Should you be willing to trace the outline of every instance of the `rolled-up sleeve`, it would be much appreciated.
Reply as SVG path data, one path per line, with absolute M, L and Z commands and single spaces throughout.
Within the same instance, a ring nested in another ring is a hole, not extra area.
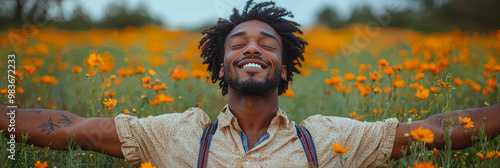
M 332 146 L 337 143 L 344 146 L 349 146 L 350 148 L 348 152 L 343 154 L 343 158 L 347 158 L 346 163 L 344 163 L 345 167 L 373 167 L 382 166 L 386 157 L 390 157 L 394 142 L 398 120 L 394 118 L 376 122 L 362 122 L 347 118 L 328 116 L 314 115 L 301 122 L 301 126 L 307 128 L 311 133 L 315 144 L 319 162 L 321 167 L 340 167 L 341 165 L 337 154 L 332 150 Z
M 210 119 L 207 114 L 200 109 L 196 108 L 191 108 L 182 113 L 165 114 L 158 116 L 143 118 L 139 118 L 132 116 L 120 114 L 114 118 L 118 137 L 122 144 L 121 149 L 126 161 L 133 165 L 148 161 L 159 164 L 165 163 L 165 155 L 172 154 L 176 151 L 188 149 L 178 149 L 183 146 L 176 146 L 173 141 L 177 141 L 177 139 L 183 139 L 183 137 L 193 137 L 185 139 L 187 143 L 197 143 L 197 138 L 201 137 L 201 135 L 205 126 L 210 123 Z

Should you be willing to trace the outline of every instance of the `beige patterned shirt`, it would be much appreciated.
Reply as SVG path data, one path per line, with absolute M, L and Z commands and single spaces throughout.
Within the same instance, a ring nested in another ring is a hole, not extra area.
M 144 162 L 151 161 L 153 165 L 160 167 L 196 167 L 197 165 L 201 137 L 204 129 L 211 121 L 207 114 L 199 108 L 191 108 L 182 113 L 166 114 L 158 116 L 139 119 L 135 117 L 121 114 L 115 117 L 116 127 L 126 161 L 134 165 Z M 221 111 L 218 117 L 218 126 L 211 142 L 208 160 L 208 167 L 308 167 L 307 159 L 300 140 L 297 135 L 294 121 L 289 121 L 284 111 L 280 109 L 268 129 L 269 137 L 245 153 L 240 135 L 241 130 L 235 117 L 226 105 Z M 313 139 L 316 149 L 320 167 L 341 167 L 338 155 L 332 151 L 332 146 L 337 142 L 345 146 L 350 146 L 349 151 L 342 156 L 347 159 L 344 167 L 374 167 L 383 165 L 385 157 L 390 157 L 397 127 L 398 121 L 394 118 L 379 122 L 365 122 L 339 117 L 315 115 L 307 118 L 299 124 L 309 130 Z

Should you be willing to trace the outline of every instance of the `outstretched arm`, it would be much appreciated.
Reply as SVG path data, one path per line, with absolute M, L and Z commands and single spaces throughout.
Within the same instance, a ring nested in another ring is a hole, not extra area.
M 73 141 L 84 150 L 92 150 L 98 152 L 102 152 L 117 157 L 124 158 L 121 149 L 121 144 L 118 138 L 113 118 L 83 118 L 68 112 L 48 109 L 22 108 L 17 108 L 14 113 L 4 105 L 0 105 L 0 129 L 6 133 L 9 137 L 12 132 L 17 140 L 21 139 L 22 133 L 28 133 L 29 138 L 26 142 L 43 147 L 47 146 L 54 149 L 61 150 L 66 150 L 68 147 L 68 140 L 73 137 Z M 14 126 L 11 123 L 11 118 L 15 121 Z
M 398 125 L 396 135 L 392 152 L 391 159 L 397 159 L 402 157 L 401 149 L 405 149 L 409 143 L 408 138 L 404 137 L 405 132 L 409 134 L 411 130 L 417 129 L 422 126 L 433 131 L 435 139 L 434 142 L 426 145 L 430 149 L 434 148 L 441 149 L 445 147 L 444 131 L 442 125 L 443 123 L 446 128 L 449 120 L 454 120 L 455 122 L 459 122 L 459 116 L 471 118 L 471 121 L 474 122 L 474 127 L 469 129 L 477 130 L 476 133 L 484 125 L 485 134 L 489 137 L 494 137 L 500 134 L 500 104 L 490 106 L 460 110 L 451 112 L 448 118 L 444 118 L 442 114 L 438 114 L 431 116 L 424 120 L 412 122 L 408 128 L 408 123 L 401 123 Z M 462 149 L 472 145 L 471 137 L 474 131 L 469 131 L 461 125 L 455 125 L 451 131 L 452 149 Z

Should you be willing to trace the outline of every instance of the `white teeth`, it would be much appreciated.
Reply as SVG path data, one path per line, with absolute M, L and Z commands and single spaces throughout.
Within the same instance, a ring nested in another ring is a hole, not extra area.
M 245 68 L 249 67 L 253 67 L 257 68 L 262 69 L 261 65 L 254 63 L 250 63 L 246 64 L 242 67 Z

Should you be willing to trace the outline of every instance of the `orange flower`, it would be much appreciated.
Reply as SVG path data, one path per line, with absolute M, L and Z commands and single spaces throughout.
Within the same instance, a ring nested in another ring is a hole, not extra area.
M 416 109 L 412 109 L 408 111 L 411 115 L 412 114 L 417 111 L 416 110 Z
M 458 86 L 462 85 L 463 83 L 463 81 L 459 78 L 458 77 L 454 79 L 454 83 Z
M 156 94 L 155 99 L 158 100 L 160 102 L 167 102 L 172 103 L 174 100 L 174 98 L 169 95 L 165 95 L 162 93 L 157 95 Z
M 490 79 L 486 80 L 486 84 L 491 87 L 494 88 L 496 87 L 497 83 L 496 79 L 494 78 L 488 78 Z
M 379 93 L 383 90 L 381 88 L 377 87 L 374 89 L 375 94 L 376 93 Z
M 151 76 L 155 75 L 155 71 L 151 69 L 149 69 L 148 74 Z
M 415 92 L 415 96 L 416 96 L 421 99 L 426 99 L 429 95 L 429 91 L 428 89 L 424 89 L 423 86 L 420 86 L 416 93 Z
M 16 91 L 21 94 L 24 93 L 24 89 L 20 87 L 18 87 L 17 86 Z
M 5 94 L 9 91 L 6 89 L 1 89 L 0 92 L 1 94 Z
M 334 76 L 329 79 L 325 79 L 324 81 L 326 85 L 327 84 L 330 85 L 335 84 L 335 85 L 340 83 L 344 80 L 339 76 Z
M 473 86 L 472 84 L 472 89 L 476 92 L 477 92 L 481 90 L 481 86 L 478 84 L 474 84 Z
M 93 53 L 91 54 L 90 54 L 86 61 L 86 66 L 87 64 L 89 68 L 98 67 L 102 65 L 103 65 L 104 59 L 100 56 L 102 55 Z
M 394 71 L 392 67 L 388 67 L 390 68 L 387 68 L 383 70 L 385 74 L 390 75 L 394 73 Z
M 125 114 L 129 114 L 131 112 L 127 109 L 126 109 L 122 112 Z
M 210 74 L 206 71 L 202 70 L 193 70 L 191 74 L 193 77 L 201 78 L 205 78 Z
M 289 88 L 283 93 L 283 94 L 288 97 L 294 97 L 295 96 L 294 91 Z
M 440 81 L 440 85 L 444 87 L 444 88 L 449 87 L 450 87 L 447 82 L 444 82 L 441 77 Z
M 128 68 L 122 69 L 124 68 L 118 70 L 118 74 L 122 76 L 123 77 L 128 76 L 135 75 L 136 71 L 134 69 L 130 68 Z
M 356 78 L 357 81 L 362 82 L 366 80 L 366 76 L 362 75 L 358 75 Z
M 181 66 L 179 66 L 173 70 L 173 73 L 172 78 L 174 81 L 182 79 L 185 79 L 189 77 L 189 72 L 184 70 L 183 69 Z
M 401 80 L 397 80 L 393 82 L 393 86 L 397 88 L 403 87 L 405 83 L 405 81 Z
M 337 143 L 332 146 L 332 150 L 337 153 L 346 153 L 349 149 L 351 147 L 347 146 L 344 148 L 342 144 L 341 146 L 338 141 Z
M 411 89 L 412 88 L 419 88 L 421 86 L 418 82 L 414 82 L 416 83 L 410 84 Z
M 430 92 L 434 93 L 439 91 L 439 88 L 437 87 L 432 86 L 429 88 Z
M 149 76 L 145 76 L 147 77 L 141 78 L 143 82 L 143 83 L 147 84 L 151 81 L 151 77 Z
M 385 87 L 384 90 L 385 93 L 390 93 L 390 91 L 391 91 L 389 87 Z
M 434 136 L 433 132 L 429 129 L 425 128 L 422 127 L 424 126 L 420 126 L 418 129 L 409 131 L 411 136 L 412 134 L 412 137 L 419 141 L 422 141 L 428 143 L 432 143 L 434 140 Z
M 76 74 L 81 72 L 82 70 L 82 68 L 78 66 L 76 66 L 76 65 L 72 67 L 72 72 Z
M 435 148 L 432 150 L 436 153 L 439 153 L 439 150 Z
M 375 73 L 369 72 L 370 77 L 372 81 L 373 81 L 377 80 L 381 78 L 381 74 L 377 73 Z
M 471 121 L 471 118 L 465 117 L 466 118 L 462 118 L 462 116 L 459 116 L 459 120 L 460 120 L 464 128 L 470 128 L 474 127 L 473 124 L 474 122 Z
M 44 83 L 49 84 L 57 84 L 58 82 L 58 80 L 54 77 L 56 76 L 53 76 L 45 75 L 41 77 L 41 81 Z
M 355 75 L 351 73 L 348 73 L 344 74 L 343 78 L 344 76 L 344 80 L 345 79 L 349 81 L 355 78 Z
M 383 66 L 388 66 L 389 65 L 388 61 L 384 59 L 380 59 L 378 62 L 380 66 L 385 67 Z
M 374 109 L 373 112 L 375 114 L 380 114 L 381 112 L 381 108 L 379 109 Z
M 145 162 L 140 164 L 140 168 L 158 168 L 155 166 L 153 166 L 151 162 Z
M 357 112 L 351 112 L 353 113 L 349 113 L 349 116 L 353 117 L 357 115 Z
M 431 162 L 427 162 L 419 163 L 416 161 L 415 160 L 413 167 L 414 168 L 435 168 L 436 166 Z
M 416 80 L 423 79 L 425 76 L 425 74 L 421 73 L 417 73 L 414 78 Z
M 26 65 L 28 66 L 24 66 L 23 69 L 25 70 L 28 75 L 29 75 L 35 72 L 36 71 L 36 67 L 32 65 Z
M 337 69 L 331 69 L 330 72 L 332 75 L 337 75 L 339 72 L 339 70 Z
M 48 166 L 47 162 L 41 163 L 40 161 L 36 161 L 38 162 L 34 163 L 34 166 L 37 168 L 44 168 L 48 167 Z
M 108 105 L 108 110 L 111 110 L 112 108 L 112 107 L 116 106 L 117 102 L 116 99 L 108 98 L 110 99 L 108 99 L 102 103 L 105 104 L 107 107 Z
M 492 158 L 496 153 L 495 151 L 490 151 L 486 154 L 485 152 L 486 156 L 485 158 L 484 156 L 481 152 L 477 152 L 476 155 L 478 156 L 483 160 L 488 160 Z
M 162 85 L 156 85 L 152 88 L 156 91 L 158 91 L 166 88 L 166 87 L 165 83 L 160 84 Z

